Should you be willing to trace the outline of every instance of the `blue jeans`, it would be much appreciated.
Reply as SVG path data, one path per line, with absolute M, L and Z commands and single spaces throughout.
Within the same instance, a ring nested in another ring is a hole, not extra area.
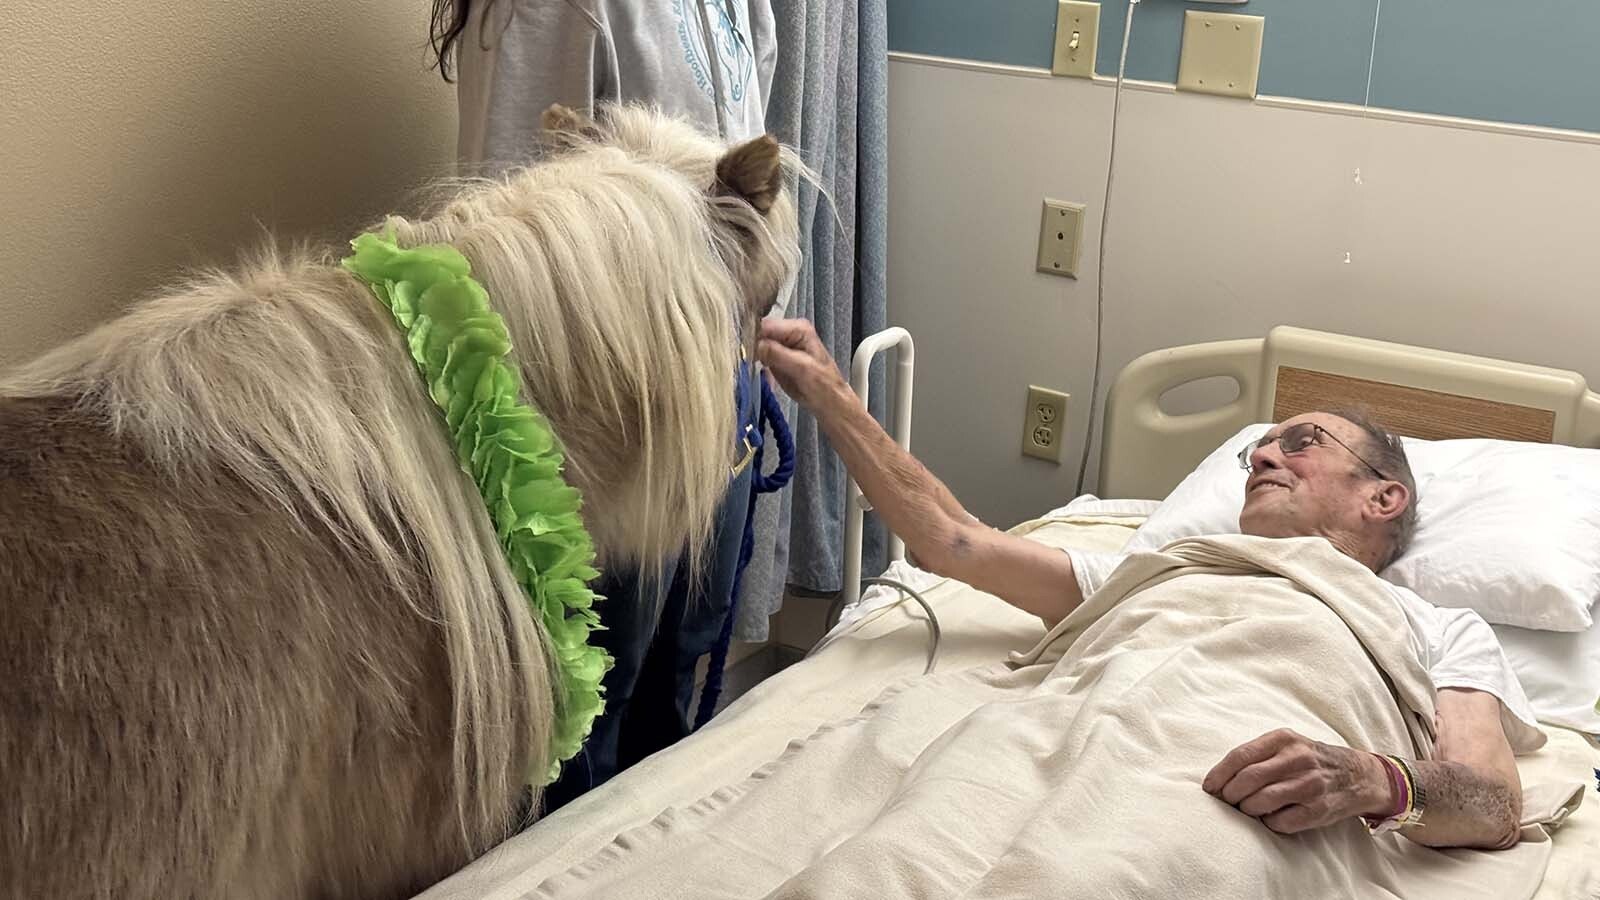
M 614 657 L 615 665 L 603 679 L 606 705 L 581 753 L 564 765 L 559 779 L 545 791 L 545 812 L 554 810 L 647 756 L 676 742 L 693 730 L 695 673 L 697 661 L 712 650 L 731 606 L 731 590 L 747 514 L 752 472 L 747 467 L 733 482 L 719 509 L 701 585 L 689 584 L 687 566 L 674 563 L 665 568 L 671 579 L 664 586 L 659 582 L 632 571 L 605 573 L 593 588 L 605 598 L 599 611 L 605 630 L 595 632 L 591 639 Z

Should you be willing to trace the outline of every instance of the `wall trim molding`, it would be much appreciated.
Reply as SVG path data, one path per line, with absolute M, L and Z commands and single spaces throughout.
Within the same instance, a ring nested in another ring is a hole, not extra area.
M 1592 132 L 1450 116 L 1273 95 L 1258 95 L 1252 103 L 1259 106 L 1453 129 L 1574 143 L 1600 145 L 1600 132 Z M 955 69 L 1016 77 L 1052 79 L 1056 77 L 1048 69 L 895 51 L 887 53 L 891 62 Z M 1124 89 L 1152 93 L 1176 94 L 1175 84 L 1125 78 Z M 1089 81 L 1101 87 L 1115 87 L 1115 78 L 1097 74 Z
M 887 53 L 889 60 L 931 66 L 958 69 L 1033 78 L 1051 78 L 1055 77 L 1050 70 L 1042 68 L 963 59 L 891 50 Z

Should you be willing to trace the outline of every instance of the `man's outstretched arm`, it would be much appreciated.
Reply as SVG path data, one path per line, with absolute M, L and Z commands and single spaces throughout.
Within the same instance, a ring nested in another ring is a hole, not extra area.
M 898 446 L 862 406 L 808 322 L 801 320 L 764 320 L 757 353 L 788 394 L 813 414 L 864 494 L 922 568 L 970 584 L 1054 625 L 1084 600 L 1067 553 L 992 529 L 967 512 L 943 483 L 908 452 Z

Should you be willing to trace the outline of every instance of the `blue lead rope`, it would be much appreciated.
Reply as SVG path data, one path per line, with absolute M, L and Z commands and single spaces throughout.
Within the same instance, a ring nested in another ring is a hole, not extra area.
M 778 491 L 789 483 L 794 471 L 794 446 L 791 432 L 766 375 L 761 373 L 761 406 L 756 425 L 751 434 L 754 454 L 751 464 L 751 489 L 740 549 L 731 590 L 732 595 L 727 614 L 718 638 L 711 651 L 705 684 L 700 696 L 694 728 L 700 728 L 713 717 L 723 686 L 723 676 L 735 621 L 743 575 L 753 553 L 756 502 L 759 495 Z M 778 466 L 769 476 L 762 473 L 764 435 L 766 426 L 771 428 L 779 456 Z

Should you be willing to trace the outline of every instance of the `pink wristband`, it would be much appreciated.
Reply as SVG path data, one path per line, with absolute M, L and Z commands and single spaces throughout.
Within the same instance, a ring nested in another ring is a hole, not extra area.
M 1390 783 L 1397 798 L 1397 806 L 1393 812 L 1386 817 L 1376 818 L 1369 817 L 1365 819 L 1369 826 L 1375 828 L 1381 823 L 1397 819 L 1402 816 L 1408 811 L 1410 803 L 1409 790 L 1404 775 L 1393 761 L 1382 755 L 1374 754 L 1380 760 L 1389 776 Z
M 1395 810 L 1391 813 L 1390 818 L 1400 817 L 1410 808 L 1410 793 L 1404 775 L 1394 763 L 1386 758 L 1380 757 L 1390 774 L 1391 782 L 1396 788 L 1395 792 L 1398 798 L 1398 804 Z

